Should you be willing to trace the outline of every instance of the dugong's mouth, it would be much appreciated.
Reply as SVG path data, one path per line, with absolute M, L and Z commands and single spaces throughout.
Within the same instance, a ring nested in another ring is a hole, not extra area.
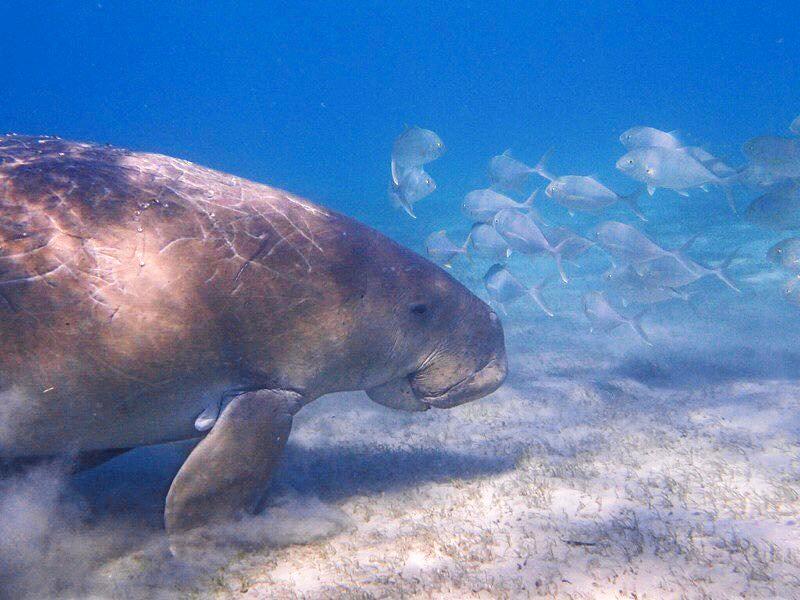
M 416 373 L 396 378 L 382 385 L 366 390 L 367 394 L 373 401 L 392 408 L 410 411 L 423 411 L 432 408 L 449 408 L 478 399 L 493 392 L 501 386 L 507 376 L 507 361 L 504 351 L 501 355 L 493 357 L 480 369 L 448 386 L 443 390 L 432 393 L 423 391 L 420 387 Z

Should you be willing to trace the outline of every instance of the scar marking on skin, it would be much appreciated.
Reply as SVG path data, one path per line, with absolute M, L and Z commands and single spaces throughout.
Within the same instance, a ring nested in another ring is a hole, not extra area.
M 159 254 L 163 254 L 165 252 L 174 245 L 186 241 L 200 241 L 196 238 L 190 237 L 183 237 L 175 239 L 169 242 L 160 250 L 159 249 Z
M 58 265 L 59 266 L 44 273 L 22 278 L 17 278 L 0 282 L 0 286 L 8 286 L 23 283 L 28 283 L 42 280 L 47 281 L 48 277 L 57 273 L 68 267 L 64 264 Z

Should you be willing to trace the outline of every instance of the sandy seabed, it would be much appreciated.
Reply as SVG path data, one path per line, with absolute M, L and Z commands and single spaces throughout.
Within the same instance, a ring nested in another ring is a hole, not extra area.
M 581 341 L 544 353 L 533 348 L 534 330 L 509 328 L 511 371 L 507 385 L 486 399 L 450 410 L 403 414 L 370 403 L 362 394 L 342 394 L 320 400 L 299 414 L 285 460 L 272 486 L 266 511 L 237 530 L 245 546 L 201 554 L 191 567 L 170 561 L 159 525 L 162 497 L 186 449 L 139 450 L 68 482 L 32 473 L 0 494 L 0 551 L 6 571 L 0 578 L 8 595 L 36 597 L 275 598 L 800 598 L 800 386 L 793 380 L 776 376 L 736 376 L 736 369 L 707 365 L 691 368 L 632 355 L 605 352 L 587 336 L 586 349 L 577 356 Z M 621 332 L 618 343 L 637 344 Z

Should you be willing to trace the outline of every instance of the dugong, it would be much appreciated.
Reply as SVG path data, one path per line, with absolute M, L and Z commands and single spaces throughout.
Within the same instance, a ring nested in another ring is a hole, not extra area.
M 165 504 L 165 526 L 169 536 L 214 526 L 253 510 L 288 439 L 294 414 L 310 401 L 335 391 L 363 390 L 377 403 L 409 411 L 451 407 L 488 395 L 503 383 L 507 370 L 503 331 L 497 316 L 489 307 L 440 268 L 357 221 L 287 192 L 170 157 L 48 137 L 0 136 L 0 460 L 10 464 L 66 454 L 85 466 L 95 464 L 133 447 L 201 437 L 172 482 Z

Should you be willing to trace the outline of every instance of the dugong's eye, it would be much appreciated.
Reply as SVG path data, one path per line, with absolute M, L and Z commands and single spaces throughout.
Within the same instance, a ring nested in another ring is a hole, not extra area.
M 410 309 L 412 313 L 418 315 L 424 315 L 427 311 L 427 305 L 420 303 L 416 303 L 411 305 Z

